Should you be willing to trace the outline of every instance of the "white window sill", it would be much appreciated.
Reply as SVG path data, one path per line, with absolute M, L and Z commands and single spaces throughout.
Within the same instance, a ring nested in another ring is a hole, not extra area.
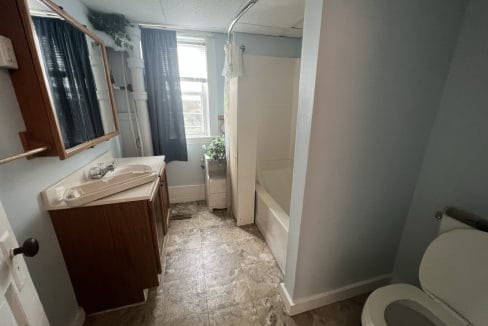
M 196 137 L 186 138 L 186 143 L 189 144 L 206 144 L 211 142 L 216 137 L 212 136 L 203 136 L 201 137 Z

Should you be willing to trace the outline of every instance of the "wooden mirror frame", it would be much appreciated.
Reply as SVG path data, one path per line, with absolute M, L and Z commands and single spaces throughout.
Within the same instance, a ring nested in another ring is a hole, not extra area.
M 106 47 L 102 40 L 94 33 L 67 13 L 51 0 L 38 0 L 74 26 L 101 44 L 105 74 L 108 84 L 108 90 L 114 121 L 115 130 L 109 133 L 71 148 L 66 149 L 57 120 L 54 106 L 51 100 L 45 80 L 42 67 L 42 62 L 35 43 L 32 21 L 27 0 L 0 0 L 0 35 L 4 35 L 12 41 L 19 69 L 10 71 L 10 75 L 25 124 L 27 130 L 19 133 L 20 138 L 25 151 L 47 146 L 48 150 L 40 154 L 50 156 L 57 156 L 61 159 L 65 159 L 119 135 L 119 127 L 111 81 Z

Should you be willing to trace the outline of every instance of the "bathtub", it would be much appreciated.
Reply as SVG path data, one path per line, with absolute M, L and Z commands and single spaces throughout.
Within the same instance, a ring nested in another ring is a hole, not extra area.
M 289 215 L 291 191 L 292 170 L 290 162 L 273 162 L 273 164 L 268 164 L 263 167 L 258 167 L 257 176 L 256 192 L 255 211 L 255 223 L 265 239 L 280 268 L 284 272 L 286 261 L 286 256 L 289 222 Z

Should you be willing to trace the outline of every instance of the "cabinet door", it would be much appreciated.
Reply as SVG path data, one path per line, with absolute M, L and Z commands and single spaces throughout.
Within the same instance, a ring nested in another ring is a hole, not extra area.
M 161 201 L 162 203 L 163 221 L 164 234 L 167 234 L 169 225 L 170 213 L 170 208 L 169 197 L 167 180 L 166 175 L 166 171 L 164 171 L 161 177 L 160 189 Z
M 163 213 L 160 186 L 159 186 L 153 198 L 149 203 L 149 215 L 151 219 L 151 222 L 153 234 L 153 239 L 158 269 L 158 272 L 161 273 L 162 271 L 161 265 L 161 261 L 160 257 L 162 253 L 164 237 L 163 218 Z
M 94 206 L 83 206 L 66 209 L 50 211 L 51 218 L 76 295 L 78 301 L 87 313 L 92 313 L 145 301 L 143 290 L 158 285 L 158 275 L 160 268 L 160 262 L 154 250 L 155 221 L 150 214 L 148 207 L 149 200 L 145 200 Z

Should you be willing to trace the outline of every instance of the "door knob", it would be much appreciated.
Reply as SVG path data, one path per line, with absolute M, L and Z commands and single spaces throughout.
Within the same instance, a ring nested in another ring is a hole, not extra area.
M 21 247 L 13 249 L 13 256 L 17 255 L 18 254 L 23 254 L 28 257 L 32 257 L 36 255 L 38 253 L 39 249 L 39 243 L 37 239 L 31 237 L 31 238 L 26 239 L 23 243 Z

